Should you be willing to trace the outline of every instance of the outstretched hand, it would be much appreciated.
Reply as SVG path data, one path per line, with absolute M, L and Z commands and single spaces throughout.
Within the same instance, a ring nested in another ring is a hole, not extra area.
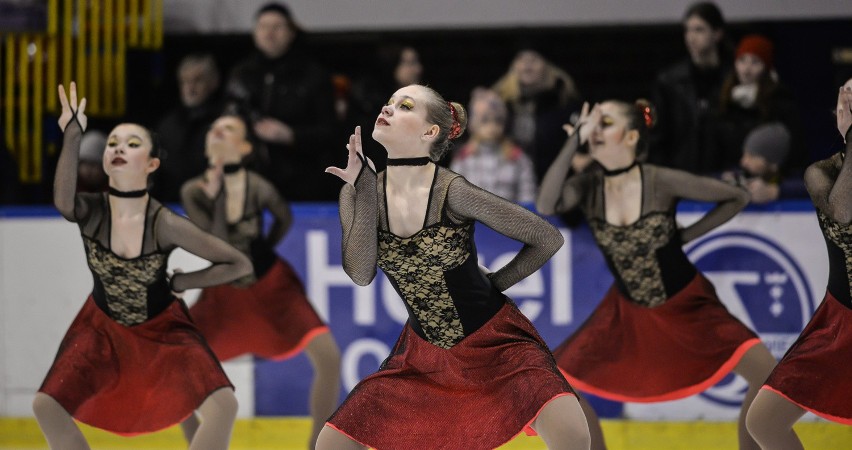
M 325 169 L 326 172 L 337 176 L 353 186 L 363 166 L 363 161 L 367 161 L 371 168 L 375 169 L 371 161 L 365 158 L 362 147 L 361 134 L 361 127 L 357 126 L 353 134 L 350 136 L 348 144 L 346 146 L 348 150 L 348 159 L 346 168 L 342 169 L 332 166 Z
M 69 96 L 70 94 L 70 103 L 62 84 L 58 85 L 58 91 L 61 108 L 61 113 L 57 123 L 64 133 L 68 125 L 75 117 L 84 132 L 87 126 L 87 118 L 85 114 L 85 109 L 87 101 L 84 97 L 78 104 L 76 83 L 72 81 L 70 85 Z
M 844 139 L 852 126 L 852 87 L 841 87 L 838 95 L 837 106 L 837 128 L 841 135 Z

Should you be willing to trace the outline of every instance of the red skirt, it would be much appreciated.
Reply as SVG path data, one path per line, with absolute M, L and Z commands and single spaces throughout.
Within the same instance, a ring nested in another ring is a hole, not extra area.
M 577 389 L 611 400 L 629 402 L 653 402 L 673 400 L 690 396 L 705 390 L 718 382 L 730 372 L 749 349 L 760 342 L 754 333 L 729 313 L 719 300 L 711 283 L 698 273 L 687 286 L 660 306 L 649 308 L 637 304 L 626 298 L 614 285 L 586 322 L 553 352 L 556 360 L 569 382 Z
M 533 326 L 512 303 L 507 303 L 483 326 L 450 349 L 440 348 L 419 337 L 407 323 L 391 355 L 385 360 L 380 370 L 361 381 L 331 418 L 327 424 L 363 445 L 378 449 L 412 450 L 431 449 L 492 449 L 505 443 L 522 431 L 535 434 L 529 427 L 540 411 L 551 400 L 562 395 L 573 395 L 572 389 L 558 370 L 551 354 Z
M 802 408 L 826 419 L 852 426 L 852 359 L 852 311 L 843 305 L 827 292 L 823 301 L 799 337 L 773 371 L 763 388 L 773 391 L 789 400 Z
M 141 324 L 129 327 L 117 323 L 99 309 L 90 295 L 71 325 L 59 347 L 58 353 L 39 391 L 51 396 L 79 422 L 122 435 L 133 435 L 158 431 L 182 422 L 215 390 L 233 387 L 212 352 L 194 326 L 182 301 L 176 300 L 163 312 Z
M 290 265 L 279 259 L 262 278 L 247 288 L 222 285 L 204 289 L 197 303 L 190 308 L 190 313 L 196 325 L 205 337 L 218 358 L 223 361 L 248 353 L 272 360 L 282 360 L 297 355 L 317 335 L 329 331 L 308 301 L 302 284 Z

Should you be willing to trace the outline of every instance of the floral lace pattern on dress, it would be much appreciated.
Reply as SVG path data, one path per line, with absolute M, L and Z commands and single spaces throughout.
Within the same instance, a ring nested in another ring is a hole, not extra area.
M 852 225 L 843 225 L 833 220 L 822 212 L 817 209 L 817 214 L 820 227 L 827 238 L 839 248 L 841 249 L 845 257 L 846 274 L 852 274 Z M 848 283 L 850 287 L 850 296 L 852 296 L 852 283 Z
M 403 238 L 383 230 L 378 231 L 379 254 L 377 263 L 387 276 L 397 283 L 400 296 L 409 306 L 429 342 L 439 347 L 449 349 L 465 337 L 459 314 L 451 297 L 444 278 L 444 273 L 461 265 L 470 255 L 471 227 L 466 224 L 455 226 L 437 224 L 425 228 L 410 237 Z
M 673 216 L 663 212 L 656 212 L 645 215 L 632 224 L 624 226 L 613 225 L 601 219 L 590 219 L 590 226 L 595 238 L 604 253 L 612 263 L 627 290 L 627 296 L 637 304 L 648 307 L 658 306 L 668 300 L 656 251 L 666 245 L 674 238 L 677 228 Z
M 83 240 L 89 265 L 96 275 L 102 282 L 110 316 L 117 322 L 126 326 L 136 325 L 145 322 L 148 318 L 148 287 L 161 278 L 161 273 L 167 263 L 168 255 L 164 253 L 155 253 L 131 259 L 122 259 L 96 241 L 84 236 Z

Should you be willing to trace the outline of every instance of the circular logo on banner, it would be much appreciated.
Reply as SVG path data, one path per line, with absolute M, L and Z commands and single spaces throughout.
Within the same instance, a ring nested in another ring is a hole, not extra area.
M 793 343 L 812 316 L 814 303 L 807 280 L 796 261 L 780 246 L 760 235 L 739 231 L 716 234 L 699 241 L 687 250 L 687 256 L 714 285 L 720 299 L 731 313 L 751 329 L 757 333 L 776 358 L 780 358 Z M 706 399 L 727 406 L 740 406 L 748 386 L 744 379 L 731 373 L 716 385 L 700 395 Z

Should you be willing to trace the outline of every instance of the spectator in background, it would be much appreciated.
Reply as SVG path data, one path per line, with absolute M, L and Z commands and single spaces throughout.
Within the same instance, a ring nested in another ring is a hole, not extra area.
M 510 201 L 530 203 L 535 200 L 536 190 L 536 180 L 532 162 L 522 149 L 512 142 L 504 133 L 508 112 L 505 104 L 496 92 L 483 88 L 477 88 L 473 91 L 469 109 L 469 123 L 468 127 L 470 135 L 468 142 L 455 153 L 450 168 L 477 186 Z
M 752 203 L 761 204 L 785 198 L 807 198 L 807 193 L 802 178 L 798 176 L 784 178 L 781 169 L 790 154 L 791 135 L 783 124 L 775 122 L 758 126 L 750 132 L 744 141 L 738 170 L 723 173 L 723 179 L 745 188 L 750 194 Z
M 185 181 L 205 170 L 207 164 L 204 153 L 205 137 L 210 124 L 219 116 L 224 106 L 219 90 L 220 74 L 213 56 L 209 54 L 191 54 L 184 57 L 179 64 L 177 72 L 181 104 L 168 113 L 156 127 L 156 132 L 167 154 L 154 180 L 152 191 L 161 201 L 172 202 L 179 201 L 180 188 Z
M 714 121 L 715 131 L 711 135 L 713 147 L 727 167 L 734 167 L 742 154 L 744 141 L 749 133 L 760 125 L 772 122 L 781 122 L 790 140 L 781 165 L 778 169 L 784 174 L 795 172 L 800 176 L 807 162 L 807 153 L 802 142 L 800 119 L 792 95 L 779 81 L 774 69 L 774 50 L 772 42 L 760 35 L 748 35 L 741 40 L 736 50 L 733 70 L 727 77 L 722 89 L 720 105 L 720 116 Z
M 316 176 L 328 165 L 328 154 L 336 124 L 334 92 L 330 74 L 309 55 L 301 44 L 302 31 L 294 20 L 288 7 L 280 3 L 270 3 L 258 9 L 252 37 L 258 51 L 233 69 L 227 88 L 227 93 L 233 107 L 250 118 L 254 133 L 266 147 L 269 162 L 261 168 L 262 174 L 270 180 L 285 198 L 296 201 L 334 199 L 339 186 L 331 177 Z
M 540 51 L 525 46 L 516 54 L 507 73 L 494 84 L 493 88 L 508 105 L 508 135 L 520 146 L 533 162 L 537 179 L 541 179 L 560 149 L 564 140 L 562 125 L 570 122 L 571 115 L 578 110 L 580 96 L 570 75 L 546 59 Z
M 660 72 L 657 77 L 652 100 L 658 111 L 659 121 L 652 134 L 652 152 L 647 157 L 649 162 L 695 173 L 717 173 L 728 168 L 709 147 L 708 140 L 710 134 L 711 118 L 717 114 L 721 89 L 725 74 L 730 70 L 730 63 L 725 50 L 725 21 L 719 8 L 711 2 L 699 2 L 689 7 L 684 16 L 684 40 L 690 56 Z
M 96 130 L 91 130 L 82 135 L 78 163 L 77 192 L 103 192 L 107 190 L 108 186 L 108 178 L 103 167 L 103 156 L 106 146 L 107 137 L 103 132 Z

